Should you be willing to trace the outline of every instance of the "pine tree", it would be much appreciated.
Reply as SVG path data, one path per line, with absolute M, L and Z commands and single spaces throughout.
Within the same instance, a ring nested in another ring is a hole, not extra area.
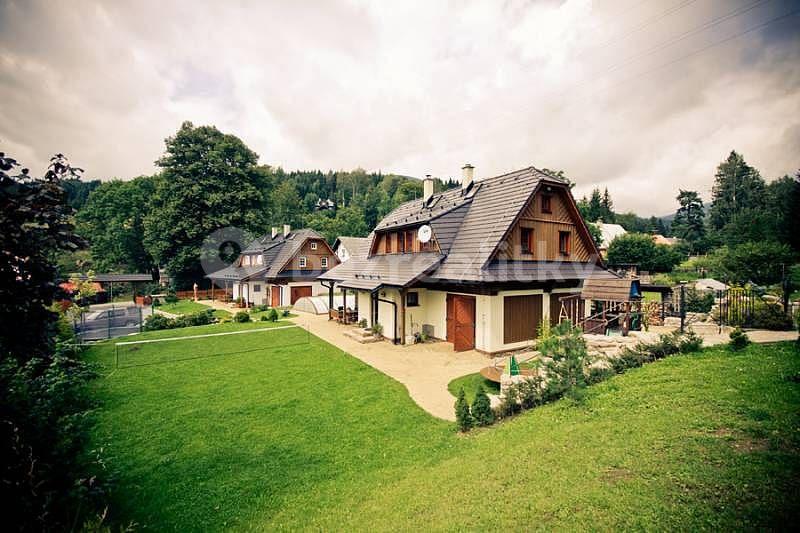
M 613 223 L 615 222 L 615 216 L 613 210 L 613 203 L 610 197 L 609 191 L 606 187 L 602 197 L 601 204 L 601 208 L 602 214 L 600 215 L 604 222 Z
M 460 431 L 465 432 L 469 431 L 474 426 L 474 421 L 470 412 L 470 408 L 466 398 L 463 386 L 459 391 L 455 405 L 455 414 L 458 427 Z
M 721 230 L 728 224 L 735 221 L 738 215 L 747 210 L 762 210 L 765 206 L 765 182 L 758 171 L 746 163 L 742 155 L 732 151 L 726 160 L 718 166 L 712 191 L 712 203 L 710 211 L 710 218 L 711 226 L 717 230 Z
M 589 221 L 596 222 L 600 217 L 601 219 L 603 214 L 602 197 L 599 189 L 595 188 L 592 192 L 588 205 L 588 211 L 587 213 Z
M 696 191 L 683 190 L 681 188 L 676 198 L 679 202 L 680 206 L 676 212 L 672 225 L 672 231 L 675 236 L 685 240 L 691 247 L 692 251 L 696 251 L 697 244 L 704 239 L 706 234 L 704 222 L 705 217 L 704 206 L 702 200 Z
M 476 393 L 471 409 L 471 413 L 476 425 L 481 426 L 486 426 L 491 425 L 494 421 L 494 414 L 491 408 L 491 402 L 483 387 L 481 385 Z

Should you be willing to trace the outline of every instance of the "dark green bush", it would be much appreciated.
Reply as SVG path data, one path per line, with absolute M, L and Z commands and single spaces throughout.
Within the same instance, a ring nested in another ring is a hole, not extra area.
M 268 320 L 272 322 L 276 322 L 278 319 L 278 313 L 276 309 L 272 308 L 267 312 L 266 316 Z
M 164 299 L 166 303 L 175 303 L 179 300 L 178 299 L 176 292 L 174 288 L 169 288 Z
M 255 312 L 264 312 L 268 310 L 270 306 L 266 304 L 262 304 L 252 307 L 252 311 Z
M 710 312 L 715 302 L 714 293 L 709 291 L 699 291 L 693 287 L 687 287 L 685 294 L 685 302 L 686 310 L 690 312 L 706 313 Z
M 753 327 L 761 329 L 784 331 L 793 329 L 793 322 L 791 316 L 783 311 L 783 307 L 778 303 L 770 303 L 764 302 L 756 305 L 754 311 L 752 322 Z
M 469 405 L 466 399 L 465 393 L 463 386 L 459 391 L 455 405 L 455 413 L 458 429 L 462 432 L 468 432 L 473 426 L 474 422 L 470 410 Z
M 734 351 L 738 351 L 743 349 L 747 347 L 751 342 L 749 338 L 745 332 L 743 332 L 741 328 L 737 327 L 730 334 L 730 341 L 728 345 L 730 349 Z
M 260 321 L 269 321 L 269 319 L 267 315 L 263 315 L 260 317 Z
M 679 344 L 679 351 L 682 353 L 689 353 L 699 351 L 702 347 L 703 339 L 691 329 L 688 329 L 684 335 L 680 337 Z
M 597 367 L 591 367 L 588 372 L 586 379 L 587 383 L 591 385 L 599 383 L 608 379 L 615 374 L 613 368 Z
M 142 328 L 146 331 L 152 331 L 176 328 L 174 319 L 165 316 L 165 315 L 154 313 L 147 317 Z
M 543 379 L 537 374 L 519 383 L 517 387 L 519 394 L 519 399 L 523 409 L 529 409 L 535 407 L 544 403 L 544 398 L 543 394 L 544 388 Z
M 249 313 L 245 311 L 239 311 L 233 316 L 233 320 L 234 322 L 243 323 L 249 322 L 251 321 Z
M 521 411 L 522 407 L 520 401 L 520 395 L 518 385 L 509 385 L 504 392 L 501 403 L 499 407 L 499 416 L 504 418 L 512 416 Z
M 290 314 L 290 312 L 289 308 L 284 308 L 282 311 L 281 315 L 284 317 L 288 317 Z
M 491 408 L 491 402 L 483 387 L 484 386 L 479 386 L 474 399 L 471 409 L 471 414 L 477 426 L 486 426 L 491 425 L 494 421 L 494 414 Z

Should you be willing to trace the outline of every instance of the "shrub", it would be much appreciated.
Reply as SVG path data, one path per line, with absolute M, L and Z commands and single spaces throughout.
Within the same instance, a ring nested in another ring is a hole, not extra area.
M 587 350 L 585 341 L 579 328 L 575 328 L 570 321 L 565 321 L 550 329 L 549 336 L 537 342 L 537 348 L 546 356 L 552 358 L 544 365 L 549 379 L 548 388 L 553 390 L 555 394 L 566 394 L 586 386 L 584 374 L 584 362 L 587 357 Z
M 709 313 L 714 305 L 715 300 L 713 292 L 707 291 L 699 291 L 693 287 L 687 287 L 685 294 L 685 303 L 686 311 L 701 313 Z
M 178 298 L 176 292 L 174 288 L 169 288 L 164 299 L 166 303 L 174 303 L 178 302 Z
M 152 302 L 152 306 L 155 307 L 160 307 L 162 304 L 161 300 L 158 298 L 154 298 Z
M 146 318 L 143 327 L 143 331 L 153 331 L 166 329 L 170 329 L 175 327 L 174 319 L 165 316 L 161 314 L 154 313 Z
M 477 426 L 486 426 L 491 425 L 494 421 L 494 414 L 491 408 L 491 402 L 483 387 L 484 386 L 479 386 L 474 399 L 471 409 L 471 414 Z
M 463 387 L 459 391 L 455 405 L 455 413 L 458 429 L 462 432 L 468 432 L 473 426 L 473 420 Z
M 690 328 L 680 339 L 679 344 L 679 351 L 682 353 L 696 352 L 702 348 L 703 339 Z
M 272 322 L 276 322 L 279 318 L 276 309 L 272 308 L 267 312 L 266 317 L 267 319 Z
M 793 322 L 791 316 L 783 311 L 783 307 L 778 303 L 761 302 L 755 305 L 752 323 L 753 327 L 763 329 L 784 331 L 793 329 Z
M 240 311 L 236 313 L 235 314 L 233 318 L 234 322 L 243 323 L 250 322 L 250 316 L 248 312 L 244 311 Z
M 379 323 L 375 323 L 371 328 L 372 334 L 379 337 L 383 335 L 383 326 Z
M 730 337 L 729 348 L 734 351 L 738 351 L 744 349 L 751 342 L 747 334 L 742 331 L 741 328 L 737 327 L 730 333 Z
M 517 387 L 519 394 L 519 399 L 523 409 L 529 409 L 535 407 L 544 403 L 543 393 L 543 379 L 537 374 L 520 382 Z
M 367 327 L 367 320 L 366 318 L 362 318 L 358 323 L 359 327 L 366 329 Z
M 290 313 L 290 312 L 289 308 L 284 308 L 281 313 L 281 316 L 284 317 L 289 317 Z
M 263 315 L 260 317 L 260 321 L 269 321 L 269 319 L 267 315 Z
M 520 403 L 520 395 L 518 386 L 512 384 L 507 387 L 503 395 L 501 403 L 498 412 L 499 416 L 504 418 L 512 416 L 520 411 L 522 407 Z
M 253 312 L 265 312 L 270 308 L 269 305 L 265 304 L 260 304 L 262 305 L 253 306 L 252 309 Z
M 587 383 L 591 385 L 599 383 L 613 376 L 614 372 L 613 368 L 599 367 L 591 367 L 588 372 L 586 378 Z
M 631 368 L 636 368 L 642 366 L 648 357 L 646 350 L 639 346 L 632 348 L 627 348 L 623 349 L 618 358 L 614 358 L 611 362 L 613 372 L 620 374 Z

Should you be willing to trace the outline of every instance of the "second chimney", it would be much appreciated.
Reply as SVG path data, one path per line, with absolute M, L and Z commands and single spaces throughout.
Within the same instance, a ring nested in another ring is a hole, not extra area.
M 461 181 L 462 190 L 465 190 L 472 184 L 474 175 L 474 167 L 468 163 L 462 167 L 462 183 Z
M 283 230 L 284 238 L 288 237 L 291 231 L 291 226 L 288 224 L 284 224 L 283 226 Z
M 423 203 L 427 204 L 433 195 L 434 191 L 434 183 L 431 175 L 427 175 L 423 181 Z
M 272 227 L 271 229 L 271 233 L 272 239 L 275 239 L 279 232 L 279 228 L 277 227 Z

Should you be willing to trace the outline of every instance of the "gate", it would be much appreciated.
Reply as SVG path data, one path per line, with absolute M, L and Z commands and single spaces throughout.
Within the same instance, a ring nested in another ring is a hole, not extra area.
M 760 297 L 750 289 L 736 288 L 717 291 L 716 298 L 717 302 L 718 322 L 720 326 L 744 327 L 751 326 L 754 318 L 756 303 Z

